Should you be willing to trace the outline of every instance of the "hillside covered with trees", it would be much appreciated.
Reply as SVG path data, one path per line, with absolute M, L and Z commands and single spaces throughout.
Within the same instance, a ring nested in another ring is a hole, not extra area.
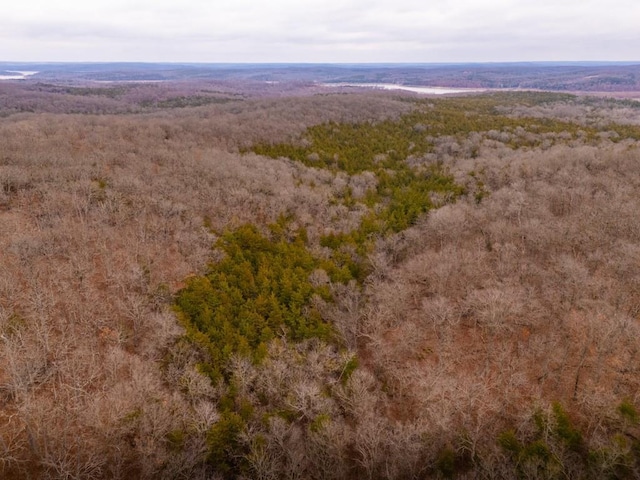
M 5 478 L 148 479 L 631 478 L 640 476 L 640 163 L 640 106 L 638 102 L 538 92 L 508 92 L 440 98 L 384 92 L 257 96 L 200 83 L 128 84 L 105 86 L 0 82 L 0 477 Z

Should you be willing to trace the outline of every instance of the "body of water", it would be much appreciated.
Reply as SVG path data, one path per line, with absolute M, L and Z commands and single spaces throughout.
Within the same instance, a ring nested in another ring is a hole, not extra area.
M 424 94 L 430 94 L 434 95 L 443 94 L 469 93 L 486 91 L 486 89 L 462 88 L 436 87 L 410 86 L 394 84 L 374 83 L 327 83 L 322 86 L 331 87 L 350 87 L 369 88 L 387 90 L 401 90 Z
M 0 80 L 21 80 L 25 79 L 30 76 L 39 73 L 38 71 L 12 71 L 8 70 L 4 72 L 11 74 L 9 75 L 0 75 Z

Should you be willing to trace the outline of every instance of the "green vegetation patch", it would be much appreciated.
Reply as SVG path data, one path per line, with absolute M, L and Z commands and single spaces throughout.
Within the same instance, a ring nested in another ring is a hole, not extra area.
M 331 273 L 338 268 L 329 262 L 315 259 L 306 248 L 306 236 L 304 230 L 299 230 L 293 239 L 286 238 L 282 222 L 272 225 L 270 236 L 262 235 L 255 226 L 246 225 L 223 235 L 217 243 L 217 247 L 225 253 L 224 259 L 213 265 L 205 276 L 190 279 L 187 286 L 178 294 L 176 304 L 194 339 L 205 345 L 211 357 L 210 374 L 214 379 L 220 378 L 229 359 L 236 354 L 249 357 L 258 362 L 266 356 L 266 344 L 276 336 L 284 335 L 296 341 L 314 337 L 329 341 L 334 335 L 331 328 L 311 305 L 311 299 L 315 295 L 330 301 L 331 295 L 327 286 L 314 286 L 309 278 L 316 269 L 325 268 Z
M 327 258 L 315 258 L 308 249 L 306 231 L 300 230 L 293 236 L 286 234 L 288 220 L 283 217 L 270 228 L 270 235 L 262 235 L 255 226 L 247 225 L 223 235 L 216 245 L 225 255 L 223 260 L 213 265 L 205 276 L 190 279 L 187 286 L 177 297 L 177 307 L 189 329 L 191 338 L 207 348 L 212 360 L 205 368 L 214 380 L 224 376 L 225 366 L 233 355 L 247 356 L 257 363 L 265 357 L 268 341 L 282 334 L 296 341 L 316 337 L 326 341 L 335 338 L 332 329 L 312 306 L 311 300 L 315 294 L 327 301 L 332 301 L 329 287 L 313 285 L 309 278 L 314 271 L 323 269 L 333 283 L 346 283 L 354 279 L 362 284 L 368 273 L 366 258 L 373 246 L 375 238 L 404 230 L 414 224 L 419 216 L 436 206 L 432 200 L 433 193 L 452 200 L 464 193 L 464 188 L 456 184 L 443 165 L 413 168 L 405 161 L 409 155 L 427 151 L 431 145 L 422 128 L 416 126 L 424 117 L 423 111 L 399 119 L 376 123 L 349 124 L 330 123 L 309 128 L 305 135 L 306 146 L 290 144 L 255 145 L 255 152 L 275 157 L 287 156 L 294 160 L 351 175 L 372 170 L 378 182 L 361 200 L 368 209 L 358 228 L 348 232 L 334 232 L 321 237 L 320 244 L 331 251 Z M 336 200 L 349 207 L 356 203 L 349 188 Z
M 154 102 L 148 101 L 141 104 L 145 107 L 170 108 L 179 108 L 196 107 L 215 104 L 221 104 L 238 101 L 239 99 L 235 98 L 215 96 L 199 95 L 193 95 L 189 96 L 180 96 Z
M 574 424 L 564 407 L 556 401 L 549 412 L 537 411 L 532 417 L 535 428 L 525 428 L 529 435 L 518 434 L 513 430 L 504 431 L 497 439 L 498 443 L 512 463 L 513 468 L 519 478 L 561 478 L 561 471 L 572 478 L 571 471 L 580 473 L 580 478 L 631 478 L 635 468 L 640 467 L 640 450 L 636 449 L 639 443 L 631 424 L 614 424 L 608 425 L 611 434 L 610 438 L 602 438 L 597 446 L 589 444 L 584 440 L 585 436 L 578 426 Z M 636 410 L 630 402 L 625 401 L 618 409 L 619 415 L 628 419 L 628 412 Z
M 514 118 L 498 113 L 498 108 L 506 102 L 512 104 L 516 101 L 509 96 L 481 96 L 416 102 L 416 110 L 397 119 L 357 124 L 331 122 L 309 127 L 298 144 L 287 143 L 261 144 L 253 147 L 254 152 L 275 158 L 287 157 L 311 166 L 354 174 L 366 171 L 377 173 L 384 170 L 397 170 L 409 156 L 420 156 L 433 151 L 435 138 L 442 136 L 450 136 L 460 139 L 466 138 L 470 133 L 494 131 L 514 132 L 518 129 L 538 134 L 551 133 L 567 133 L 576 138 L 579 132 L 593 137 L 597 131 L 573 123 L 556 120 L 537 118 Z M 534 138 L 514 137 L 510 144 L 514 148 L 525 146 L 535 146 L 543 142 L 537 134 Z M 517 97 L 526 105 L 533 102 L 527 95 Z
M 128 87 L 124 86 L 104 87 L 97 87 L 93 86 L 89 87 L 80 87 L 57 85 L 38 83 L 35 88 L 41 91 L 45 91 L 53 93 L 65 94 L 77 96 L 99 96 L 111 98 L 117 98 L 127 93 Z

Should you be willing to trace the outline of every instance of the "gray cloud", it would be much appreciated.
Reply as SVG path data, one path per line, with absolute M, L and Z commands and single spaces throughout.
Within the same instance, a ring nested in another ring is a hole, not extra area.
M 178 4 L 172 0 L 95 0 L 91 2 L 24 0 L 5 6 L 0 24 L 0 60 L 69 61 L 95 60 L 198 61 L 317 61 L 321 62 L 394 61 L 417 62 L 547 60 L 638 60 L 636 50 L 640 34 L 634 23 L 640 16 L 640 3 L 624 0 L 616 0 L 606 3 L 588 0 L 540 1 L 492 0 L 478 1 L 356 0 L 272 0 L 268 3 L 259 3 L 254 0 L 184 0 Z

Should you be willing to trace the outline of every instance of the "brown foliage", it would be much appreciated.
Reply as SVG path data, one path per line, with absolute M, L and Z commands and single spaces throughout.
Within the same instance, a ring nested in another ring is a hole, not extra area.
M 256 411 L 239 440 L 246 453 L 247 469 L 257 478 L 422 478 L 442 469 L 451 451 L 463 471 L 468 461 L 487 476 L 509 475 L 500 466 L 505 460 L 494 439 L 509 427 L 525 433 L 532 413 L 561 399 L 593 445 L 605 444 L 613 410 L 625 398 L 637 405 L 640 295 L 640 225 L 637 194 L 640 183 L 640 155 L 636 143 L 601 140 L 597 147 L 580 141 L 552 146 L 561 135 L 535 149 L 514 150 L 506 145 L 512 133 L 494 131 L 439 139 L 433 152 L 411 164 L 444 161 L 459 181 L 469 185 L 469 198 L 433 211 L 410 230 L 379 240 L 369 259 L 371 274 L 364 285 L 330 285 L 336 303 L 317 301 L 317 307 L 341 335 L 343 350 L 314 341 L 293 345 L 284 336 L 273 341 L 262 366 L 237 357 L 228 369 L 237 401 L 248 401 Z M 170 308 L 172 295 L 190 274 L 204 272 L 217 232 L 249 222 L 263 227 L 283 213 L 292 213 L 294 226 L 305 226 L 316 254 L 323 255 L 316 240 L 327 231 L 348 231 L 358 224 L 363 211 L 356 202 L 376 183 L 366 172 L 352 177 L 238 152 L 251 142 L 291 139 L 308 124 L 328 120 L 373 120 L 405 113 L 411 105 L 384 95 L 338 96 L 254 100 L 143 115 L 113 116 L 16 114 L 0 121 L 0 473 L 7 478 L 207 478 L 213 471 L 205 462 L 207 432 L 219 419 L 216 403 L 229 392 L 223 385 L 213 385 L 196 368 L 205 355 L 179 338 L 182 332 Z M 349 185 L 356 204 L 349 207 L 330 200 Z M 539 108 L 536 115 L 574 118 L 574 110 Z M 321 286 L 330 283 L 325 271 L 315 271 L 311 280 Z M 480 178 L 489 194 L 474 198 Z M 361 365 L 352 372 L 347 369 L 356 354 Z M 627 110 L 615 115 L 630 120 Z
M 638 334 L 637 286 L 640 275 L 635 257 L 639 227 L 636 187 L 640 178 L 640 153 L 634 144 L 579 148 L 555 147 L 547 151 L 516 152 L 499 160 L 486 155 L 473 161 L 474 169 L 502 175 L 492 183 L 492 193 L 479 204 L 462 202 L 439 209 L 404 236 L 409 238 L 392 254 L 404 260 L 388 262 L 388 272 L 368 286 L 367 341 L 363 343 L 369 365 L 389 387 L 393 400 L 402 403 L 411 422 L 425 422 L 444 435 L 451 431 L 467 431 L 468 448 L 489 458 L 494 444 L 486 442 L 508 426 L 519 425 L 535 407 L 562 399 L 596 442 L 603 421 L 624 398 L 635 398 L 639 389 L 637 368 Z

